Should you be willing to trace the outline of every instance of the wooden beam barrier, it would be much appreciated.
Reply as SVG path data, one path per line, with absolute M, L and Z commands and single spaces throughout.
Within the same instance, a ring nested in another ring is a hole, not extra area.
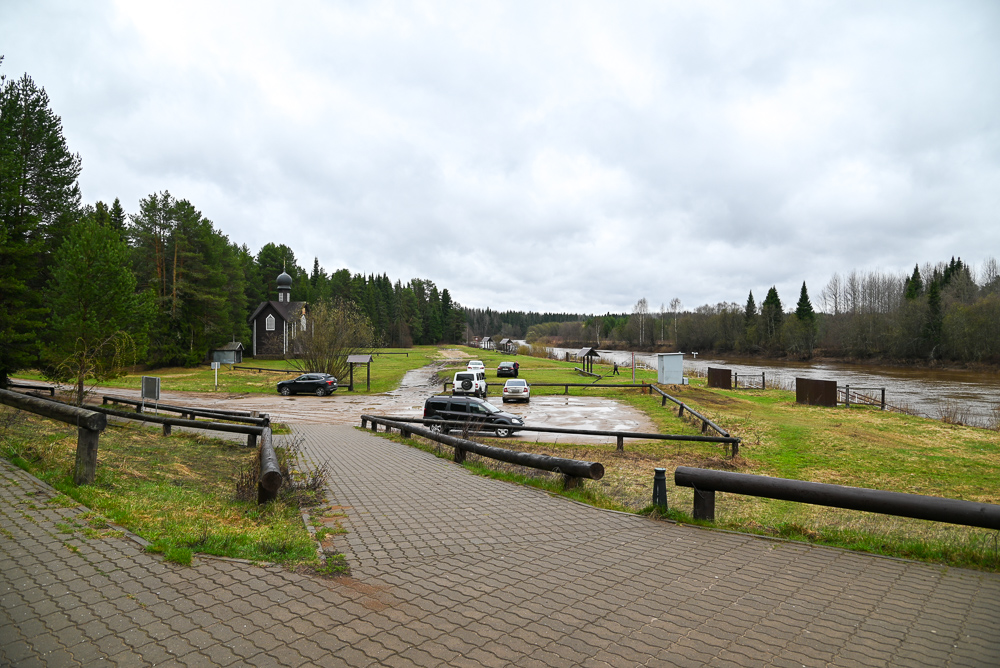
M 725 492 L 903 517 L 1000 530 L 1000 505 L 953 499 L 837 485 L 688 467 L 678 467 L 675 471 L 675 485 L 690 487 L 696 490 L 693 513 L 694 518 L 714 521 L 715 491 Z
M 265 428 L 261 437 L 261 444 L 259 452 L 260 458 L 260 475 L 258 483 L 258 504 L 263 504 L 276 499 L 283 480 L 278 459 L 273 446 L 271 428 Z
M 78 427 L 78 438 L 74 476 L 74 483 L 78 485 L 93 484 L 96 473 L 98 448 L 100 432 L 107 427 L 107 417 L 100 412 L 86 409 L 51 400 L 29 396 L 13 391 L 0 389 L 0 403 Z

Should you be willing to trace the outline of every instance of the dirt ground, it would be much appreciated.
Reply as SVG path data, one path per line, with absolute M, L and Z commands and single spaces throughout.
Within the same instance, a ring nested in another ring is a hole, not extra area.
M 342 389 L 327 397 L 308 395 L 289 396 L 254 394 L 227 394 L 161 391 L 160 403 L 194 407 L 255 411 L 269 414 L 274 422 L 300 423 L 347 424 L 360 425 L 361 414 L 409 417 L 421 417 L 426 397 L 441 393 L 441 385 L 435 374 L 444 366 L 435 364 L 408 372 L 397 389 L 383 394 L 367 395 L 354 394 Z M 610 399 L 594 396 L 539 396 L 531 399 L 530 403 L 504 404 L 497 395 L 502 387 L 494 382 L 488 400 L 500 409 L 521 417 L 530 425 L 598 430 L 657 431 L 651 421 L 639 411 Z M 518 435 L 517 439 L 535 442 L 573 441 L 579 443 L 614 443 L 611 437 L 590 437 L 526 432 Z M 93 395 L 98 403 L 103 395 L 113 395 L 139 400 L 139 391 L 116 388 L 101 388 Z

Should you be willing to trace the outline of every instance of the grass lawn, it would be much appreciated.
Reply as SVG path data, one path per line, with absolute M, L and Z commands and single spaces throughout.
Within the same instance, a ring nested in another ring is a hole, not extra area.
M 73 482 L 77 434 L 71 426 L 0 406 L 0 454 L 63 493 L 58 499 L 65 505 L 85 504 L 91 511 L 73 526 L 62 527 L 63 531 L 93 537 L 106 533 L 108 520 L 152 542 L 151 550 L 179 563 L 189 563 L 193 552 L 312 568 L 322 573 L 325 566 L 317 556 L 316 544 L 302 522 L 300 503 L 312 501 L 302 489 L 263 507 L 256 504 L 256 479 L 249 472 L 256 453 L 238 442 L 177 433 L 166 439 L 158 431 L 136 427 L 109 426 L 101 435 L 95 484 L 77 487 Z M 238 489 L 236 480 L 250 481 Z
M 249 359 L 235 368 L 223 364 L 218 371 L 218 389 L 216 390 L 216 372 L 207 364 L 191 367 L 166 367 L 128 374 L 118 379 L 102 382 L 102 386 L 140 389 L 142 376 L 160 377 L 161 391 L 217 392 L 226 394 L 275 393 L 277 382 L 296 377 L 300 372 L 288 360 L 259 360 Z M 408 349 L 382 349 L 386 352 L 406 353 L 375 355 L 371 367 L 371 393 L 382 393 L 396 388 L 407 371 L 425 366 L 442 358 L 439 349 L 433 346 L 420 346 Z M 366 367 L 359 366 L 354 369 L 355 393 L 366 394 Z M 16 376 L 33 380 L 45 381 L 38 372 L 20 372 Z M 338 379 L 341 392 L 348 386 L 348 378 Z M 251 367 L 267 371 L 246 370 L 239 367 Z
M 673 472 L 677 465 L 714 468 L 786 478 L 1000 504 L 1000 433 L 856 406 L 832 408 L 796 405 L 794 393 L 780 390 L 708 390 L 703 379 L 692 379 L 690 386 L 668 386 L 664 389 L 744 441 L 738 459 L 727 459 L 721 445 L 625 440 L 625 453 L 616 452 L 614 445 L 509 441 L 508 448 L 604 463 L 607 472 L 601 481 L 586 481 L 585 491 L 572 493 L 591 504 L 633 511 L 650 511 L 653 468 L 666 468 L 671 516 L 690 523 L 694 490 L 673 485 Z M 890 555 L 1000 571 L 997 532 L 980 529 L 717 492 L 715 527 L 829 544 Z M 605 396 L 621 400 L 648 414 L 661 433 L 700 434 L 700 422 L 677 418 L 675 405 L 660 406 L 660 397 L 629 389 L 569 388 L 570 395 Z M 520 356 L 521 377 L 533 382 L 589 382 L 568 363 Z M 551 489 L 559 489 L 558 476 L 504 465 L 470 456 L 470 466 Z M 496 364 L 509 356 L 472 351 L 487 366 L 487 377 L 493 382 Z M 536 387 L 532 395 L 563 394 L 564 388 Z M 631 371 L 623 370 L 621 376 L 603 379 L 600 383 L 631 381 Z M 637 370 L 636 379 L 655 383 L 655 372 Z M 451 379 L 452 368 L 440 375 Z M 425 447 L 438 451 L 436 443 Z

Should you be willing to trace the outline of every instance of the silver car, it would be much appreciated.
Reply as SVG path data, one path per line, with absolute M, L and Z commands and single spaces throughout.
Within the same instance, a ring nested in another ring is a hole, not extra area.
M 530 402 L 530 387 L 526 381 L 522 379 L 508 379 L 503 387 L 502 398 L 503 403 L 510 401 L 519 401 Z

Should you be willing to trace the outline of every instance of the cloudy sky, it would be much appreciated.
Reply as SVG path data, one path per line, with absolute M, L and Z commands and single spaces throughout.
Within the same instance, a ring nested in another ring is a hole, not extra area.
M 140 199 L 162 189 L 189 200 L 234 241 L 257 251 L 265 242 L 286 243 L 308 270 L 317 256 L 323 268 L 431 279 L 465 306 L 544 311 L 624 312 L 645 296 L 654 310 L 678 297 L 686 307 L 762 296 L 772 284 L 790 308 L 805 280 L 815 301 L 833 273 L 863 268 L 895 272 L 958 255 L 974 266 L 1000 254 L 1000 2 L 984 1 L 648 2 L 207 2 L 1 0 L 0 5 L 0 72 L 13 77 L 26 72 L 47 91 L 70 146 L 83 160 L 81 183 L 85 202 L 120 198 L 127 212 L 137 212 Z

